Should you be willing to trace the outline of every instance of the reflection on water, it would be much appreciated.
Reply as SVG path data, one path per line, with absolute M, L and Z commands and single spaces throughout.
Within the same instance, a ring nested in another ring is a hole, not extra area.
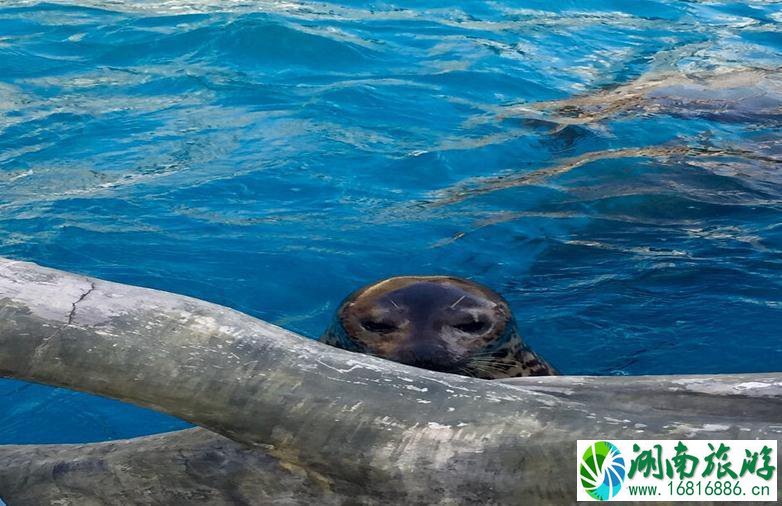
M 782 2 L 623 0 L 584 2 L 466 1 L 453 8 L 431 0 L 402 5 L 354 2 L 81 0 L 78 4 L 11 0 L 0 5 L 0 254 L 118 281 L 178 292 L 227 305 L 311 336 L 319 335 L 342 297 L 359 286 L 392 274 L 451 273 L 491 285 L 508 297 L 527 340 L 564 373 L 637 374 L 770 371 L 782 364 L 782 204 L 782 73 Z M 84 441 L 127 436 L 182 426 L 176 420 L 70 392 L 3 381 L 0 441 Z
M 674 115 L 690 117 L 703 117 L 725 122 L 736 121 L 756 122 L 764 119 L 776 125 L 782 125 L 782 72 L 778 69 L 729 69 L 691 75 L 670 72 L 643 74 L 631 82 L 596 92 L 557 101 L 534 103 L 527 107 L 522 106 L 510 107 L 501 115 L 505 117 L 539 117 L 563 125 L 582 125 L 617 118 L 623 115 Z
M 731 166 L 733 177 L 756 178 L 766 178 L 772 182 L 782 182 L 780 171 L 782 157 L 776 157 L 737 148 L 723 149 L 704 147 L 670 146 L 657 147 L 613 149 L 588 153 L 560 161 L 554 166 L 517 173 L 509 173 L 497 176 L 478 178 L 436 191 L 433 199 L 430 204 L 436 206 L 451 204 L 492 192 L 520 186 L 531 185 L 541 186 L 547 184 L 554 178 L 598 161 L 619 159 L 652 158 L 659 163 L 664 163 L 676 156 L 679 161 L 699 165 L 704 169 L 712 168 L 726 174 Z M 722 160 L 722 164 L 708 163 L 706 157 L 713 157 Z M 758 172 L 752 168 L 759 165 Z

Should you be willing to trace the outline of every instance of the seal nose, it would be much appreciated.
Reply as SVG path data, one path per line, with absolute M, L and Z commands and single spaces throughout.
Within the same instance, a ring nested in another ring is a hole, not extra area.
M 453 362 L 443 347 L 431 342 L 414 342 L 398 350 L 398 354 L 397 361 L 416 367 L 445 372 L 450 370 Z

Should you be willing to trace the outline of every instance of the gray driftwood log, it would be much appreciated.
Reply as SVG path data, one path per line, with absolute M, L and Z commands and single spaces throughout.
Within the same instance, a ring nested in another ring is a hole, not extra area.
M 83 277 L 22 262 L 0 259 L 0 375 L 95 393 L 170 413 L 204 428 L 99 444 L 0 446 L 0 497 L 11 505 L 40 504 L 408 504 L 567 504 L 575 502 L 575 440 L 581 438 L 653 438 L 782 439 L 782 373 L 675 377 L 558 377 L 487 381 L 436 373 L 334 349 L 232 310 L 187 297 Z

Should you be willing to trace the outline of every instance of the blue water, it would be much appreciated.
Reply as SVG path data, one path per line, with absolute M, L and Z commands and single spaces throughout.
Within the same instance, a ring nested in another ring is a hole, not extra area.
M 491 285 L 510 301 L 526 340 L 564 373 L 612 375 L 751 372 L 782 370 L 782 3 L 771 1 L 463 1 L 450 7 L 429 1 L 399 3 L 234 1 L 104 2 L 96 0 L 73 5 L 6 0 L 0 8 L 0 255 L 117 281 L 181 293 L 229 306 L 311 337 L 319 336 L 341 298 L 358 286 L 390 275 L 447 272 Z M 67 391 L 6 380 L 0 383 L 0 443 L 96 441 L 184 427 L 178 420 L 116 402 Z M 669 79 L 666 89 L 649 92 L 658 102 L 623 100 L 633 85 L 661 78 Z M 572 97 L 598 97 L 589 114 L 573 113 Z M 740 85 L 725 88 L 723 75 L 745 76 Z

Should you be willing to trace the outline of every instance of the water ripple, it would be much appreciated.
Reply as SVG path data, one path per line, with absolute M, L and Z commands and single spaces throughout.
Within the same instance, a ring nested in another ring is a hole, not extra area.
M 545 2 L 541 0 L 461 2 L 457 7 L 425 0 L 414 5 L 254 0 L 81 0 L 77 3 L 10 0 L 0 5 L 0 254 L 120 281 L 177 292 L 228 305 L 311 336 L 320 334 L 340 298 L 358 286 L 389 275 L 423 273 L 464 275 L 495 287 L 508 298 L 530 343 L 566 373 L 635 374 L 770 371 L 782 364 L 780 278 L 782 270 L 782 87 L 781 2 L 772 0 Z M 76 394 L 0 382 L 6 412 L 0 442 L 94 440 L 168 429 L 178 422 Z M 59 434 L 45 428 L 73 411 L 81 414 Z

